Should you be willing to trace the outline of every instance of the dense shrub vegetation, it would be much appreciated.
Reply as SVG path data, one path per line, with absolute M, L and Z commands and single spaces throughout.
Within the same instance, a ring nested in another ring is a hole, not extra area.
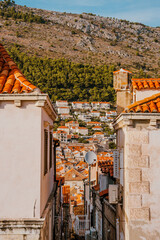
M 48 93 L 53 102 L 57 99 L 67 100 L 72 101 L 82 100 L 93 101 L 114 101 L 115 93 L 113 87 L 113 72 L 115 69 L 114 65 L 106 66 L 108 65 L 94 66 L 71 62 L 65 59 L 57 59 L 41 58 L 34 56 L 28 56 L 24 53 L 20 51 L 18 46 L 15 46 L 9 49 L 10 55 L 17 64 L 27 79 L 40 88 L 42 92 Z
M 11 18 L 15 20 L 21 20 L 25 22 L 29 22 L 32 23 L 30 22 L 42 23 L 46 23 L 46 20 L 41 17 L 41 16 L 33 14 L 34 13 L 30 11 L 26 13 L 25 13 L 21 11 L 17 11 L 14 6 L 14 1 L 6 0 L 5 1 L 1 1 L 0 4 L 0 16 L 6 19 Z

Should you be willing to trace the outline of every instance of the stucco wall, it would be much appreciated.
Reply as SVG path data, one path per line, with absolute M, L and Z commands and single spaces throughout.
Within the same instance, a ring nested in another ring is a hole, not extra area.
M 155 94 L 160 93 L 160 90 L 154 90 L 148 89 L 150 90 L 146 90 L 136 91 L 136 100 L 134 101 L 139 101 L 145 99 L 143 98 L 149 97 Z
M 50 126 L 54 125 L 52 120 L 45 111 L 45 110 L 42 109 L 41 124 L 42 139 L 41 144 L 41 214 L 42 214 L 46 204 L 49 196 L 51 193 L 53 189 L 54 179 L 54 165 L 52 162 L 52 168 L 49 168 L 49 147 L 48 150 L 48 170 L 47 174 L 44 175 L 44 129 L 47 129 L 48 131 L 48 133 L 53 130 L 50 130 Z M 48 122 L 49 124 L 46 128 L 44 125 L 44 122 Z M 48 138 L 48 147 L 49 145 L 49 136 Z
M 40 180 L 39 182 L 40 176 L 41 140 L 41 108 L 35 106 L 35 102 L 23 101 L 21 107 L 16 107 L 12 101 L 4 101 L 0 103 L 0 156 L 0 192 L 0 214 L 1 218 L 26 218 L 33 217 L 34 213 L 34 204 L 35 206 L 35 217 L 40 217 Z

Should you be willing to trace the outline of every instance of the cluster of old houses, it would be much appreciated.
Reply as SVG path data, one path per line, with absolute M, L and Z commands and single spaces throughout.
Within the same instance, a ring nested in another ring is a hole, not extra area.
M 71 118 L 74 119 L 76 118 L 85 122 L 85 123 L 90 122 L 92 118 L 96 118 L 100 120 L 98 121 L 105 122 L 111 122 L 116 115 L 116 111 L 115 110 L 111 110 L 111 104 L 108 102 L 90 102 L 92 103 L 86 102 L 70 102 L 62 100 L 57 100 L 55 104 L 55 107 L 57 111 L 59 116 L 62 120 Z
M 96 219 L 94 220 L 97 221 L 97 231 L 100 240 L 102 237 L 102 228 L 101 226 L 103 213 L 102 209 L 101 200 L 108 201 L 108 184 L 114 183 L 113 172 L 113 152 L 109 151 L 97 151 L 97 146 L 94 144 L 61 144 L 57 149 L 56 164 L 56 168 L 57 176 L 64 177 L 64 186 L 67 190 L 67 194 L 64 190 L 64 195 L 68 194 L 67 195 L 67 199 L 70 212 L 70 216 L 72 220 L 72 226 L 77 237 L 79 236 L 84 236 L 86 231 L 89 229 L 89 219 L 90 209 L 89 189 L 88 176 L 89 172 L 88 165 L 84 160 L 85 154 L 89 151 L 93 151 L 97 152 L 97 163 L 94 163 L 91 167 L 91 185 L 93 186 L 94 202 L 97 197 L 96 204 L 93 205 L 94 209 L 94 215 L 92 211 L 92 219 Z M 96 210 L 96 205 L 98 201 L 100 203 L 100 209 Z M 84 228 L 80 227 L 79 224 L 81 224 Z M 115 215 L 115 212 L 112 213 Z
M 80 127 L 78 121 L 69 121 L 63 126 L 59 126 L 56 131 L 53 132 L 53 136 L 61 141 L 66 143 L 69 142 L 78 142 L 80 138 L 84 139 L 89 143 L 98 143 L 102 142 L 107 141 L 110 139 L 115 139 L 115 138 L 114 134 L 110 135 L 104 132 L 105 124 L 104 126 L 102 122 L 92 121 L 88 122 L 86 125 L 86 127 Z M 106 125 L 112 130 L 113 129 L 112 125 L 112 121 L 110 125 Z M 91 130 L 92 131 L 92 135 L 88 132 Z
M 102 112 L 106 113 L 107 111 L 105 110 L 109 110 L 111 106 L 109 102 L 90 102 L 92 103 L 86 102 L 70 102 L 63 100 L 57 100 L 55 104 L 55 106 L 57 110 L 58 113 L 62 119 L 71 118 L 73 118 L 74 115 L 77 115 L 79 119 L 86 121 L 90 121 L 91 117 L 100 117 L 100 116 Z
M 114 86 L 117 93 L 117 110 L 119 115 L 114 122 L 114 126 L 117 136 L 117 148 L 113 153 L 113 167 L 110 161 L 100 161 L 99 154 L 97 164 L 102 169 L 99 173 L 96 166 L 95 176 L 92 170 L 93 179 L 91 179 L 92 185 L 92 199 L 90 203 L 89 198 L 88 179 L 84 179 L 84 216 L 91 216 L 91 227 L 89 233 L 92 239 L 96 238 L 100 240 L 109 239 L 127 240 L 156 239 L 160 239 L 159 208 L 160 191 L 159 184 L 159 147 L 160 103 L 160 79 L 131 79 L 131 72 L 124 69 L 114 72 Z M 75 223 L 75 230 L 78 235 L 82 233 L 81 229 L 76 226 L 83 222 L 86 224 L 86 218 L 82 219 L 82 216 L 76 216 Z
M 114 87 L 117 93 L 117 111 L 119 115 L 114 121 L 114 126 L 117 136 L 117 148 L 114 152 L 108 151 L 98 151 L 95 144 L 81 145 L 67 144 L 59 145 L 59 140 L 53 137 L 53 123 L 57 116 L 56 112 L 47 94 L 43 93 L 27 80 L 0 43 L 0 123 L 1 127 L 0 132 L 1 139 L 0 150 L 1 155 L 0 180 L 1 191 L 0 202 L 0 239 L 5 240 L 29 239 L 39 240 L 66 239 L 70 238 L 68 229 L 74 227 L 75 234 L 80 235 L 80 230 L 92 230 L 88 233 L 99 240 L 111 239 L 124 240 L 160 239 L 160 210 L 159 206 L 160 192 L 159 184 L 160 154 L 159 142 L 160 138 L 160 79 L 132 79 L 130 71 L 124 69 L 114 72 Z M 94 150 L 97 154 L 97 162 L 91 166 L 91 189 L 92 197 L 90 202 L 88 179 L 88 165 L 83 161 L 85 153 L 90 150 Z M 72 123 L 68 122 L 68 135 L 81 130 L 76 122 Z M 73 103 L 72 107 L 76 109 L 81 107 L 87 110 L 91 105 L 87 103 Z M 80 229 L 80 223 L 90 223 L 85 229 Z M 101 103 L 91 103 L 96 108 L 101 108 Z M 69 225 L 71 218 L 73 225 Z M 82 215 L 82 220 L 79 215 Z

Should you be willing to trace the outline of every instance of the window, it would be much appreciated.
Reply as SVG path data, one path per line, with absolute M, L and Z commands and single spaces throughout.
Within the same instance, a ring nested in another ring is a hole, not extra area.
M 49 168 L 52 168 L 52 164 L 53 152 L 53 146 L 52 142 L 53 142 L 52 134 L 50 131 L 50 150 L 49 148 L 50 153 L 49 164 Z
M 47 159 L 48 161 L 48 132 L 45 128 L 44 133 L 44 176 L 47 172 L 48 168 Z

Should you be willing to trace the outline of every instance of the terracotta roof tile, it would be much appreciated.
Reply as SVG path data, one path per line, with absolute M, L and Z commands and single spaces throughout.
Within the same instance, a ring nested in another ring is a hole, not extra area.
M 121 68 L 121 69 L 113 72 L 113 73 L 126 72 L 131 74 L 133 73 L 125 69 Z
M 159 89 L 160 87 L 160 78 L 151 78 L 145 79 L 147 78 L 144 78 L 140 79 L 132 79 L 132 83 L 133 89 L 139 90 L 144 89 Z
M 160 113 L 160 93 L 156 94 L 155 94 L 150 97 L 144 99 L 140 101 L 138 101 L 130 105 L 126 108 L 124 112 L 136 112 L 134 113 L 143 112 Z
M 9 93 L 7 94 L 15 93 L 28 93 L 33 91 L 33 90 L 37 88 L 27 80 L 10 57 L 6 50 L 5 49 L 1 43 L 0 46 L 0 93 Z

